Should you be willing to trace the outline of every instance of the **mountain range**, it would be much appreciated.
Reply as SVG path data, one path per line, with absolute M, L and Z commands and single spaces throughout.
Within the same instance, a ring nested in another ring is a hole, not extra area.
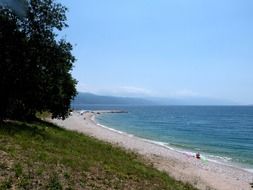
M 102 95 L 98 95 L 90 93 L 79 92 L 78 94 L 72 102 L 72 106 L 79 105 L 131 105 L 237 105 L 236 103 L 229 101 L 217 99 L 197 97 L 191 97 L 171 98 L 155 98 L 157 97 L 151 98 L 142 98 L 124 97 L 106 96 Z

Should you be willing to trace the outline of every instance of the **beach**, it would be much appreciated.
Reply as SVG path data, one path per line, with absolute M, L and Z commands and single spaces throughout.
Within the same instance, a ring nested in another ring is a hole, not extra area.
M 82 114 L 77 112 L 73 112 L 70 117 L 64 120 L 59 120 L 55 119 L 50 121 L 66 129 L 77 131 L 96 138 L 116 145 L 135 152 L 143 156 L 147 161 L 151 163 L 160 170 L 166 172 L 171 176 L 178 180 L 191 183 L 191 184 L 200 189 L 235 190 L 249 190 L 253 189 L 250 185 L 253 181 L 253 174 L 242 169 L 213 162 L 205 162 L 194 157 L 188 154 L 184 154 L 160 144 L 122 132 L 101 125 L 96 122 L 95 118 L 98 113 L 102 114 L 108 111 L 95 111 L 93 112 L 86 112 Z

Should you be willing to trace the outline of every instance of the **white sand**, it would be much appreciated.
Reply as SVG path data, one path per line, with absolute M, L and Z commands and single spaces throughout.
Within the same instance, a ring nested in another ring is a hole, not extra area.
M 136 152 L 142 155 L 153 163 L 155 167 L 166 172 L 178 180 L 189 182 L 196 187 L 204 190 L 208 189 L 227 190 L 253 190 L 250 186 L 250 183 L 253 182 L 253 174 L 238 168 L 227 166 L 212 162 L 204 162 L 195 158 L 169 149 L 141 138 L 124 133 L 121 133 L 111 129 L 100 126 L 95 121 L 95 113 L 85 113 L 84 115 L 74 112 L 72 116 L 63 121 L 61 120 L 50 120 L 54 123 L 67 129 L 77 131 L 117 145 Z

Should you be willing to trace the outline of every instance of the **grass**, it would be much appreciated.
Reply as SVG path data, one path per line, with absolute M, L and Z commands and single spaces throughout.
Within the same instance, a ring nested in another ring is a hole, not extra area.
M 180 182 L 173 179 L 166 174 L 155 169 L 148 163 L 135 153 L 128 152 L 120 148 L 76 132 L 67 131 L 52 124 L 40 121 L 32 123 L 16 122 L 7 122 L 0 125 L 0 190 L 5 189 L 52 189 L 56 190 L 65 189 L 145 189 L 191 190 L 195 189 L 191 185 Z

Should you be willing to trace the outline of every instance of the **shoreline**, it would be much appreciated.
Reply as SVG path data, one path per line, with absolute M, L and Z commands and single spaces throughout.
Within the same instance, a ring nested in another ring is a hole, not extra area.
M 195 158 L 195 157 L 188 155 L 167 146 L 161 143 L 139 137 L 104 126 L 96 122 L 95 116 L 99 111 L 86 112 L 82 115 L 76 112 L 75 112 L 67 119 L 63 121 L 61 120 L 50 120 L 50 121 L 67 129 L 74 130 L 110 143 L 115 144 L 128 150 L 136 152 L 152 163 L 157 169 L 167 172 L 171 176 L 178 180 L 191 183 L 191 184 L 200 189 L 211 189 L 230 190 L 234 189 L 236 190 L 240 189 L 251 190 L 250 183 L 253 183 L 253 174 L 240 168 L 226 165 L 210 161 L 211 162 L 204 162 Z
M 111 128 L 100 123 L 96 120 L 96 113 L 94 113 L 94 116 L 91 120 L 95 122 L 95 124 L 101 127 L 115 132 L 120 134 L 124 134 L 130 137 L 135 137 L 147 142 L 163 147 L 181 154 L 185 154 L 187 156 L 195 157 L 195 153 L 193 150 L 187 149 L 181 149 L 177 147 L 171 146 L 170 147 L 169 143 L 153 140 L 142 137 L 137 136 L 133 134 L 122 131 L 112 128 Z M 222 165 L 234 168 L 248 172 L 253 174 L 253 168 L 248 168 L 242 166 L 247 166 L 239 163 L 228 161 L 231 159 L 225 159 L 228 157 L 224 157 L 213 155 L 208 155 L 208 153 L 202 153 L 201 156 L 205 162 L 206 161 L 207 161 Z M 120 113 L 122 112 L 101 111 L 103 112 L 99 112 L 99 114 L 110 113 Z M 217 159 L 214 158 L 212 159 L 208 157 L 217 157 Z M 220 160 L 218 160 L 219 157 Z M 225 160 L 227 161 L 222 161 Z

